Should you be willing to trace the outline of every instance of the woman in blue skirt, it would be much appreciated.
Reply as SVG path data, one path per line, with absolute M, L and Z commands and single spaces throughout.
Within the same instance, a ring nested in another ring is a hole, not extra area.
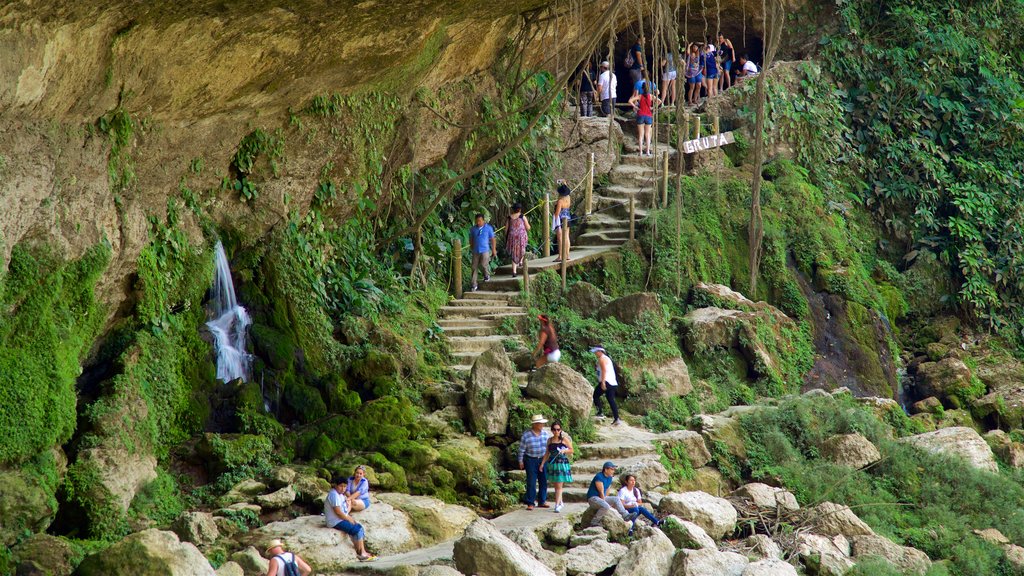
M 570 462 L 568 456 L 574 452 L 571 438 L 564 432 L 560 421 L 556 420 L 551 425 L 552 435 L 548 442 L 547 449 L 540 466 L 542 471 L 546 468 L 548 482 L 553 484 L 555 489 L 555 503 L 554 512 L 559 513 L 564 507 L 562 496 L 564 483 L 573 483 Z

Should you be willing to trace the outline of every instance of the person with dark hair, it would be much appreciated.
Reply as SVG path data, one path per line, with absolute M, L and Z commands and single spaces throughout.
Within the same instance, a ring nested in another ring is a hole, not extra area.
M 735 51 L 731 40 L 727 39 L 723 34 L 719 34 L 718 39 L 718 44 L 721 66 L 722 71 L 720 75 L 719 86 L 720 90 L 728 89 L 732 84 L 731 74 L 735 60 Z
M 573 452 L 573 446 L 572 441 L 568 434 L 564 433 L 561 421 L 555 420 L 551 425 L 552 435 L 548 442 L 547 451 L 541 463 L 542 468 L 546 465 L 547 481 L 553 484 L 555 491 L 555 501 L 554 512 L 559 513 L 564 507 L 562 496 L 564 484 L 573 482 L 570 462 L 568 458 Z
M 639 88 L 640 92 L 632 97 L 629 102 L 635 108 L 638 134 L 639 156 L 644 157 L 645 142 L 647 150 L 647 156 L 653 157 L 652 145 L 653 111 L 660 100 L 650 91 L 651 83 L 645 79 L 641 81 Z
M 645 58 L 643 52 L 643 45 L 645 41 L 644 35 L 640 34 L 637 38 L 636 42 L 630 49 L 626 56 L 625 63 L 630 72 L 631 85 L 634 85 L 642 79 L 642 73 L 646 68 Z
M 719 72 L 717 62 L 717 54 L 714 45 L 709 42 L 706 47 L 704 58 L 705 76 L 704 85 L 707 97 L 710 98 L 717 95 L 718 91 L 718 80 Z
M 695 43 L 690 43 L 687 49 L 685 75 L 688 89 L 687 96 L 687 102 L 691 105 L 696 105 L 700 95 L 700 89 L 703 81 L 704 63 L 700 53 L 700 47 Z
M 621 487 L 618 493 L 618 505 L 624 518 L 633 523 L 628 533 L 631 535 L 638 519 L 641 515 L 646 518 L 655 526 L 660 526 L 660 521 L 650 510 L 643 506 L 642 496 L 640 490 L 637 485 L 636 477 L 632 474 L 627 474 L 624 479 Z
M 509 217 L 506 226 L 506 243 L 505 247 L 511 258 L 512 272 L 513 279 L 517 276 L 517 266 L 522 266 L 528 241 L 528 232 L 530 229 L 530 225 L 526 217 L 523 213 L 522 203 L 516 202 L 511 207 Z
M 737 82 L 739 82 L 758 75 L 760 71 L 757 65 L 753 62 L 749 60 L 747 54 L 741 54 L 738 59 L 737 63 L 739 67 L 737 74 Z
M 594 87 L 589 70 L 584 68 L 581 73 L 580 77 L 579 92 L 579 112 L 581 117 L 593 117 Z
M 490 257 L 496 254 L 496 245 L 495 232 L 492 226 L 486 222 L 483 214 L 479 213 L 475 215 L 475 225 L 469 230 L 472 258 L 471 291 L 478 291 L 478 271 L 482 270 L 484 281 L 490 281 L 489 268 Z
M 607 499 L 611 485 L 614 479 L 615 471 L 618 467 L 611 461 L 606 461 L 603 465 L 601 471 L 596 474 L 589 485 L 587 495 L 589 506 L 595 513 L 590 522 L 589 526 L 600 526 L 605 515 L 612 511 L 612 505 Z
M 558 363 L 561 355 L 559 348 L 557 335 L 553 324 L 549 317 L 545 314 L 541 314 L 537 316 L 540 323 L 540 328 L 538 334 L 538 343 L 533 355 L 535 358 L 535 368 L 539 368 L 548 363 Z
M 619 414 L 615 397 L 617 389 L 617 380 L 613 363 L 602 346 L 595 346 L 589 350 L 597 356 L 597 379 L 598 383 L 594 390 L 593 399 L 598 419 L 603 419 L 601 397 L 606 396 L 613 418 L 612 426 L 620 425 Z
M 662 76 L 662 84 L 665 89 L 665 98 L 663 99 L 666 106 L 671 106 L 675 105 L 676 99 L 676 86 L 677 70 L 673 52 L 669 49 L 662 60 L 663 73 Z
M 342 531 L 351 538 L 358 560 L 364 562 L 376 560 L 376 556 L 369 553 L 365 546 L 365 531 L 362 525 L 356 522 L 350 515 L 349 501 L 344 495 L 347 484 L 347 478 L 339 476 L 334 479 L 332 487 L 324 502 L 324 516 L 327 527 Z
M 559 256 L 554 262 L 560 262 L 563 251 L 562 219 L 566 219 L 566 226 L 564 242 L 564 253 L 568 262 L 569 258 L 570 242 L 568 236 L 568 222 L 570 218 L 570 210 L 571 202 L 570 197 L 571 191 L 569 187 L 565 184 L 564 180 L 559 180 L 558 193 L 558 200 L 555 202 L 552 226 L 552 232 L 556 233 L 559 250 Z

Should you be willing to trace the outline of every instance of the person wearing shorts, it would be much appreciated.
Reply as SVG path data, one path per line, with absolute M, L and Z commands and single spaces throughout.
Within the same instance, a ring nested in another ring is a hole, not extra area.
M 542 314 L 537 316 L 541 324 L 538 334 L 538 343 L 533 355 L 536 357 L 535 364 L 535 368 L 539 368 L 548 363 L 558 363 L 561 355 L 559 348 L 557 335 L 553 323 L 546 314 Z
M 346 481 L 345 496 L 349 502 L 351 512 L 358 512 L 369 508 L 371 503 L 369 496 L 368 483 L 364 466 L 357 465 L 352 476 Z
M 690 105 L 696 105 L 698 101 L 703 80 L 703 60 L 700 53 L 700 49 L 697 44 L 691 43 L 688 47 L 687 51 L 685 75 L 688 87 L 687 100 Z
M 677 70 L 672 52 L 667 52 L 662 62 L 664 70 L 662 78 L 662 83 L 665 90 L 664 94 L 665 98 L 663 99 L 666 106 L 674 106 L 676 99 L 676 86 Z
M 707 97 L 709 98 L 717 95 L 718 79 L 717 53 L 709 42 L 704 57 L 704 62 L 705 74 L 704 85 Z
M 735 59 L 735 51 L 732 42 L 721 34 L 719 34 L 718 40 L 720 59 L 722 70 L 719 86 L 720 91 L 731 87 L 732 83 L 731 73 Z
M 643 158 L 645 145 L 647 150 L 647 156 L 653 156 L 651 144 L 652 137 L 653 115 L 653 111 L 659 100 L 651 91 L 651 82 L 644 80 L 639 85 L 639 89 L 640 93 L 634 95 L 629 102 L 633 105 L 637 115 L 636 117 L 638 132 L 639 155 Z

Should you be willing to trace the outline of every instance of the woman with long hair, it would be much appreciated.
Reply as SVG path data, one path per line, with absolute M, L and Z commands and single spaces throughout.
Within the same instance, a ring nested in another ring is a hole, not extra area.
M 695 43 L 690 43 L 687 50 L 685 74 L 688 88 L 687 97 L 687 102 L 691 105 L 696 105 L 698 101 L 703 81 L 704 63 L 701 55 L 699 46 Z
M 626 520 L 633 522 L 629 532 L 631 535 L 636 522 L 641 515 L 648 519 L 654 526 L 660 526 L 660 522 L 656 516 L 648 509 L 643 504 L 642 496 L 634 474 L 629 474 L 625 476 L 618 494 L 619 503 L 626 512 Z
M 653 153 L 651 145 L 654 108 L 660 101 L 656 96 L 651 93 L 651 89 L 650 82 L 645 81 L 641 85 L 641 89 L 637 94 L 630 98 L 630 102 L 636 111 L 636 119 L 638 132 L 639 154 L 643 158 L 646 143 L 647 152 L 646 156 L 652 157 Z
M 557 335 L 553 323 L 546 314 L 542 314 L 537 316 L 540 323 L 540 328 L 538 332 L 538 343 L 533 355 L 535 358 L 535 368 L 539 368 L 548 363 L 557 363 L 560 359 L 560 353 Z
M 511 208 L 511 212 L 506 225 L 506 249 L 511 258 L 512 272 L 513 279 L 517 276 L 517 268 L 522 265 L 528 240 L 528 232 L 530 229 L 530 225 L 526 217 L 523 213 L 522 204 L 516 201 Z
M 564 484 L 573 482 L 570 462 L 568 458 L 573 452 L 573 446 L 571 438 L 564 432 L 560 421 L 556 420 L 551 425 L 552 435 L 548 442 L 547 449 L 541 463 L 541 471 L 547 466 L 546 470 L 548 481 L 553 484 L 555 491 L 555 501 L 554 512 L 559 513 L 564 506 L 562 496 Z

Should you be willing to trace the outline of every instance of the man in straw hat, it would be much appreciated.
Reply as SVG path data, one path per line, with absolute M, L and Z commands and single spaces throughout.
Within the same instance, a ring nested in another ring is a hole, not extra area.
M 284 544 L 281 539 L 274 539 L 269 543 L 264 555 L 270 558 L 267 576 L 290 576 L 297 574 L 304 576 L 308 576 L 312 571 L 311 567 L 300 557 L 291 552 L 285 551 Z
M 520 470 L 526 470 L 526 492 L 524 500 L 528 510 L 533 510 L 535 504 L 541 508 L 549 508 L 546 503 L 547 489 L 547 477 L 542 463 L 551 434 L 544 426 L 548 421 L 543 415 L 534 415 L 531 421 L 531 428 L 525 431 L 521 437 L 518 458 Z

